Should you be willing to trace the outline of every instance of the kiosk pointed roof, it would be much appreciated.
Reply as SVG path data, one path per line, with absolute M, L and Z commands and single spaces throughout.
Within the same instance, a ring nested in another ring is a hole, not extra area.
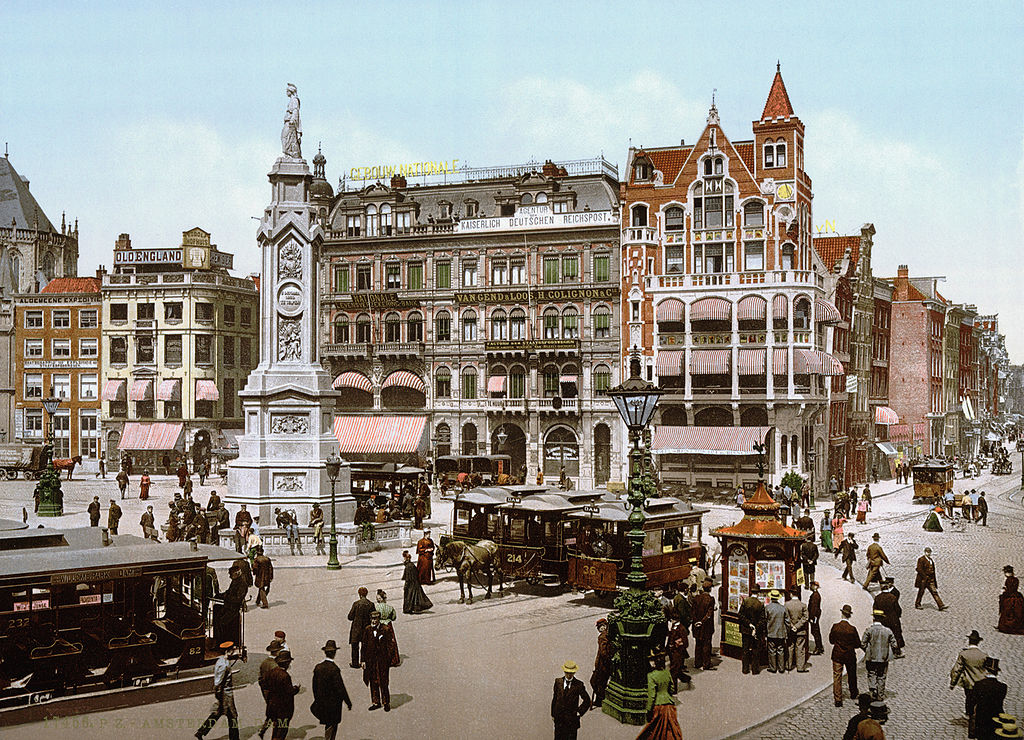
M 716 528 L 710 533 L 716 537 L 727 536 L 743 538 L 792 539 L 802 540 L 807 535 L 804 531 L 783 525 L 775 516 L 780 506 L 768 493 L 763 480 L 760 480 L 754 495 L 747 499 L 741 507 L 745 511 L 743 519 L 733 525 Z

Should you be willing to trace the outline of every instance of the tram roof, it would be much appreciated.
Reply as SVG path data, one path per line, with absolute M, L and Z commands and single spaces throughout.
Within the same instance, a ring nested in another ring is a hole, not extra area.
M 509 494 L 505 488 L 497 487 L 478 487 L 464 493 L 459 493 L 454 500 L 457 503 L 465 503 L 477 505 L 498 504 L 504 504 Z
M 500 508 L 507 509 L 516 509 L 530 511 L 563 511 L 580 509 L 585 503 L 575 503 L 558 494 L 538 494 L 523 498 L 520 502 L 503 504 Z
M 645 516 L 648 521 L 659 521 L 665 519 L 676 519 L 683 517 L 688 519 L 699 518 L 709 510 L 675 499 L 667 498 L 649 499 Z M 626 501 L 611 501 L 598 503 L 598 512 L 594 513 L 582 511 L 573 512 L 569 516 L 580 519 L 593 519 L 603 521 L 624 521 L 628 520 L 630 509 Z

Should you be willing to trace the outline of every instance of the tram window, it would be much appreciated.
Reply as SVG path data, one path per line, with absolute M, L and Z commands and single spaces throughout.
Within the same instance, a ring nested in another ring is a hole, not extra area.
M 155 606 L 155 614 L 156 618 L 162 618 L 166 616 L 166 585 L 164 577 L 155 577 L 153 585 L 153 594 Z
M 487 533 L 493 535 L 498 532 L 500 519 L 498 515 L 490 512 L 487 516 Z
M 570 521 L 562 521 L 562 540 L 564 544 L 576 544 L 574 533 L 574 522 Z
M 456 526 L 467 526 L 469 522 L 470 518 L 470 514 L 468 510 L 462 509 L 456 509 Z
M 662 541 L 662 552 L 667 553 L 682 549 L 685 543 L 683 539 L 683 527 L 669 528 L 663 530 Z
M 101 604 L 104 600 L 102 585 L 98 583 L 92 584 L 83 584 L 77 584 L 74 592 L 69 594 L 72 599 L 67 603 L 88 604 Z
M 662 537 L 662 530 L 648 530 L 645 534 L 645 540 L 643 548 L 643 556 L 656 555 L 661 553 Z
M 510 526 L 509 530 L 511 539 L 522 541 L 525 539 L 525 520 L 521 519 L 512 519 L 510 522 Z
M 556 522 L 550 521 L 544 521 L 544 540 L 547 542 L 552 542 L 555 540 L 557 535 Z

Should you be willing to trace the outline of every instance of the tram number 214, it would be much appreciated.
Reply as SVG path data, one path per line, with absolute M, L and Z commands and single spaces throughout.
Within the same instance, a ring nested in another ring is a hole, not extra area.
M 520 553 L 506 553 L 505 558 L 505 563 L 512 565 L 519 565 L 523 564 L 524 560 L 524 556 Z

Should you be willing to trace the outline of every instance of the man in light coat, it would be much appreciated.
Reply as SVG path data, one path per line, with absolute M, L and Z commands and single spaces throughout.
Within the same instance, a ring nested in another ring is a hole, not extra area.
M 974 685 L 986 676 L 985 661 L 989 658 L 978 646 L 982 638 L 977 630 L 973 630 L 968 637 L 968 645 L 961 650 L 950 673 L 950 691 L 959 686 L 963 688 L 965 699 L 965 713 L 971 723 L 974 715 L 974 702 L 973 691 Z M 968 737 L 977 737 L 976 728 L 969 723 Z
M 788 667 L 791 671 L 795 667 L 798 672 L 807 672 L 809 663 L 807 658 L 809 613 L 806 605 L 791 593 L 784 607 L 786 614 L 786 622 L 788 629 Z
M 789 634 L 787 613 L 785 608 L 780 602 L 781 594 L 777 589 L 770 592 L 771 602 L 765 607 L 767 628 L 766 633 L 768 648 L 768 672 L 773 673 L 785 672 L 787 668 L 786 663 L 786 644 Z
M 881 610 L 873 610 L 873 617 L 874 621 L 865 631 L 862 637 L 861 646 L 865 653 L 865 662 L 869 691 L 875 700 L 885 702 L 885 686 L 888 662 L 897 651 L 897 645 L 895 637 L 892 631 L 881 622 L 886 616 Z

